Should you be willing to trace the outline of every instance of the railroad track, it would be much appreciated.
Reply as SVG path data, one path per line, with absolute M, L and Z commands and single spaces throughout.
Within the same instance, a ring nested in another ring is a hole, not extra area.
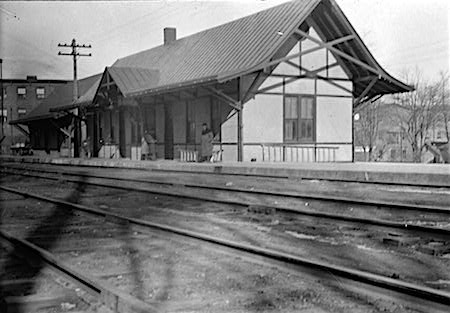
M 36 270 L 37 266 L 27 260 L 23 248 L 20 255 L 15 241 L 10 241 L 11 237 L 5 237 L 4 233 L 0 231 L 0 312 L 26 312 L 41 311 L 54 309 L 74 308 L 83 309 L 91 305 L 81 296 L 81 289 L 77 288 L 62 276 L 58 272 L 47 267 L 38 274 Z
M 86 275 L 66 262 L 59 259 L 48 251 L 25 239 L 14 236 L 4 230 L 11 221 L 2 221 L 0 232 L 0 311 L 5 313 L 46 312 L 76 311 L 80 312 L 106 312 L 110 310 L 121 313 L 132 312 L 155 312 L 153 307 L 98 280 Z M 27 229 L 31 224 L 24 223 L 21 225 L 15 224 L 15 228 L 19 226 L 23 229 Z M 3 204 L 9 200 L 2 199 Z M 0 213 L 5 216 L 5 210 Z M 29 239 L 33 239 L 32 234 Z M 34 235 L 38 235 L 37 231 Z
M 240 206 L 249 207 L 255 210 L 270 210 L 333 220 L 385 227 L 421 235 L 438 236 L 438 239 L 447 240 L 450 235 L 450 206 L 434 206 L 399 203 L 388 203 L 384 201 L 374 201 L 351 199 L 336 197 L 308 196 L 301 194 L 249 189 L 181 183 L 177 181 L 164 182 L 160 180 L 123 178 L 104 175 L 74 172 L 66 172 L 28 168 L 24 169 L 7 169 L 3 166 L 2 173 L 15 174 L 31 177 L 53 180 L 62 180 L 75 183 L 79 181 L 79 177 L 86 178 L 85 183 L 97 186 L 133 191 L 144 192 L 187 198 Z M 389 214 L 382 218 L 370 216 L 371 213 L 363 212 L 359 217 L 357 204 L 361 206 L 358 210 L 363 211 L 375 210 L 378 216 L 380 209 L 387 208 L 391 211 L 393 210 L 406 212 L 406 217 L 394 219 L 396 217 Z M 347 207 L 351 211 L 339 209 L 337 214 L 331 208 L 320 209 L 306 201 L 312 199 L 327 203 L 337 202 Z M 428 224 L 439 223 L 444 222 L 444 226 Z M 415 219 L 414 214 L 419 214 L 420 219 Z
M 68 208 L 85 212 L 99 216 L 107 217 L 108 219 L 127 223 L 170 233 L 174 233 L 180 236 L 193 239 L 211 244 L 229 248 L 249 255 L 253 258 L 256 257 L 267 259 L 271 262 L 280 262 L 285 265 L 307 267 L 321 272 L 330 273 L 344 279 L 349 282 L 356 281 L 365 285 L 365 288 L 379 288 L 378 293 L 387 288 L 392 292 L 407 295 L 410 302 L 421 301 L 431 301 L 426 305 L 430 305 L 438 310 L 447 309 L 450 302 L 450 295 L 446 292 L 401 281 L 366 272 L 315 261 L 290 254 L 246 244 L 217 237 L 164 224 L 149 222 L 139 218 L 131 218 L 119 214 L 93 208 L 56 199 L 9 188 L 2 187 L 2 189 L 11 192 Z M 415 303 L 416 306 L 420 304 Z
M 2 311 L 7 313 L 42 312 L 47 309 L 51 312 L 55 310 L 67 311 L 75 308 L 87 312 L 96 312 L 103 307 L 114 312 L 122 313 L 131 312 L 157 312 L 153 307 L 100 281 L 87 276 L 66 262 L 62 261 L 49 252 L 26 240 L 12 236 L 4 231 L 0 231 L 0 242 L 11 251 L 12 255 L 5 255 L 8 259 L 3 261 L 10 264 L 7 268 L 21 266 L 18 270 L 16 267 L 14 271 L 20 271 L 20 275 L 25 275 L 25 280 L 14 275 L 14 279 L 4 279 L 0 281 L 1 286 L 0 290 L 3 294 Z M 45 281 L 45 294 L 28 293 L 37 286 L 42 285 L 43 277 Z M 49 286 L 49 279 L 54 284 Z
M 397 209 L 425 211 L 450 212 L 450 190 L 446 187 L 447 195 L 446 202 L 439 205 L 431 204 L 425 204 L 387 200 L 367 199 L 367 195 L 349 196 L 340 196 L 336 193 L 330 194 L 325 194 L 316 190 L 305 192 L 301 190 L 289 188 L 284 185 L 281 189 L 276 186 L 269 186 L 272 188 L 265 188 L 250 186 L 233 186 L 233 184 L 222 184 L 223 180 L 218 183 L 211 183 L 211 181 L 202 182 L 203 178 L 196 182 L 191 180 L 183 181 L 180 175 L 174 176 L 168 178 L 160 176 L 158 177 L 152 177 L 136 178 L 125 173 L 123 176 L 86 173 L 86 167 L 80 167 L 74 170 L 73 166 L 69 167 L 62 167 L 54 165 L 46 166 L 18 166 L 14 164 L 2 164 L 3 169 L 11 169 L 32 172 L 48 173 L 66 176 L 82 176 L 132 182 L 136 182 L 151 183 L 161 185 L 176 185 L 195 188 L 200 188 L 208 190 L 230 191 L 240 193 L 250 193 L 258 195 L 264 195 L 281 196 L 291 198 L 299 198 L 307 200 L 315 200 L 354 205 L 365 205 Z M 435 186 L 426 188 L 432 192 L 441 189 Z M 274 184 L 282 182 L 286 179 L 273 180 Z M 207 174 L 212 177 L 215 174 Z M 201 173 L 194 173 L 201 176 Z M 153 170 L 151 172 L 159 172 Z M 341 189 L 338 193 L 342 193 Z M 264 179 L 269 179 L 265 176 Z

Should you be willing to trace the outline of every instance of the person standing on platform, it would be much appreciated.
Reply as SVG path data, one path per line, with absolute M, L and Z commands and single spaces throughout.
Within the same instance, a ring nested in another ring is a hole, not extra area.
M 141 140 L 141 160 L 156 160 L 156 141 L 150 133 L 149 133 L 146 129 L 143 136 Z
M 150 151 L 149 149 L 149 145 L 147 141 L 146 142 L 145 134 L 144 135 L 141 139 L 141 160 L 146 160 L 148 157 Z M 144 132 L 147 133 L 147 131 Z
M 89 136 L 83 141 L 82 146 L 84 153 L 85 157 L 90 158 L 91 158 L 92 155 L 91 150 L 91 141 Z
M 213 143 L 212 145 L 214 134 L 213 136 L 213 132 L 209 129 L 207 124 L 203 123 L 202 127 L 201 146 L 201 162 L 203 162 L 211 160 L 213 151 Z
M 147 131 L 145 131 L 144 136 L 146 142 L 147 142 L 149 149 L 149 151 L 147 157 L 148 160 L 152 160 L 152 161 L 156 160 L 156 141 L 152 135 Z

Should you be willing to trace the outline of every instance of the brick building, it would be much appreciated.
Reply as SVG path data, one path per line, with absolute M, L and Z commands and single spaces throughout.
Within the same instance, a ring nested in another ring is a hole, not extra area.
M 0 94 L 3 105 L 3 111 L 0 112 L 3 120 L 3 133 L 0 135 L 3 139 L 1 143 L 2 153 L 8 153 L 11 145 L 18 143 L 23 143 L 29 140 L 27 127 L 22 127 L 18 125 L 10 125 L 9 122 L 13 120 L 19 119 L 25 116 L 39 105 L 58 86 L 66 84 L 67 80 L 42 79 L 38 79 L 37 76 L 27 76 L 26 79 L 1 79 L 1 88 Z

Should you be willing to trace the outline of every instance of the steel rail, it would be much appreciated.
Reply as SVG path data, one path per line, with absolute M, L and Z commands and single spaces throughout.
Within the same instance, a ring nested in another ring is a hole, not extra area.
M 450 293 L 443 291 L 375 274 L 322 262 L 296 256 L 291 254 L 241 243 L 212 236 L 197 232 L 163 224 L 132 218 L 98 209 L 86 206 L 22 191 L 8 187 L 0 186 L 1 189 L 9 192 L 27 197 L 41 200 L 50 203 L 96 215 L 105 217 L 112 221 L 116 220 L 147 228 L 151 228 L 214 244 L 250 254 L 293 265 L 297 265 L 331 273 L 338 276 L 381 288 L 398 292 L 417 298 L 421 301 L 427 300 L 433 303 L 437 303 L 445 305 L 450 305 Z
M 109 309 L 116 313 L 152 313 L 157 311 L 153 306 L 129 295 L 121 291 L 108 286 L 100 281 L 87 276 L 79 271 L 75 269 L 49 252 L 41 248 L 26 240 L 15 237 L 0 229 L 0 238 L 8 242 L 22 253 L 31 258 L 38 258 L 62 274 L 76 284 L 86 290 L 91 294 L 99 296 L 99 300 Z
M 176 170 L 156 168 L 152 168 L 151 171 L 156 172 L 181 173 L 189 174 L 210 175 L 232 176 L 247 177 L 269 178 L 288 179 L 293 180 L 297 179 L 306 180 L 314 180 L 335 182 L 352 183 L 357 183 L 375 185 L 404 186 L 417 187 L 416 186 L 436 189 L 437 188 L 441 188 L 443 187 L 433 184 L 422 184 L 418 185 L 413 183 L 402 182 L 376 181 L 352 179 L 337 178 L 327 177 L 326 178 L 315 176 L 311 177 L 307 177 L 299 175 L 290 176 L 288 175 L 278 175 L 247 173 L 243 173 L 229 172 L 225 173 L 219 172 L 197 171 L 181 170 L 176 169 Z M 139 167 L 133 168 L 122 166 L 113 167 L 111 166 L 96 166 L 76 164 L 76 165 L 71 164 L 67 164 L 67 166 L 77 166 L 101 168 L 108 168 L 131 169 L 139 170 L 144 171 L 150 169 L 143 167 Z M 61 164 L 54 164 L 50 163 L 49 165 L 63 165 Z M 445 188 L 449 188 L 447 185 Z
M 172 182 L 166 182 L 156 179 L 144 179 L 128 178 L 126 179 L 118 177 L 81 173 L 71 173 L 52 170 L 26 168 L 25 170 L 39 172 L 56 174 L 68 176 L 67 175 L 97 178 L 145 183 L 149 183 L 165 185 L 182 185 L 186 187 L 199 188 L 210 190 L 231 191 L 235 192 L 257 194 L 269 196 L 279 196 L 297 199 L 303 199 L 324 201 L 331 202 L 337 202 L 356 205 L 364 205 L 407 210 L 426 211 L 426 212 L 450 214 L 450 206 L 446 207 L 430 205 L 422 205 L 418 204 L 394 202 L 376 200 L 357 199 L 353 198 L 324 195 L 314 195 L 305 193 L 261 190 L 247 190 L 240 188 L 225 186 L 212 186 L 200 184 L 195 184 L 189 183 L 187 184 L 174 181 Z M 9 167 L 18 170 L 24 170 L 24 169 L 13 167 Z M 3 164 L 3 168 L 6 168 Z
M 151 193 L 182 198 L 186 198 L 231 205 L 237 205 L 246 207 L 253 206 L 270 208 L 282 212 L 286 212 L 291 214 L 295 214 L 340 221 L 378 226 L 414 232 L 418 232 L 446 236 L 450 236 L 450 229 L 432 226 L 418 225 L 386 220 L 365 218 L 321 212 L 315 212 L 291 207 L 260 205 L 256 203 L 248 202 L 240 200 L 229 200 L 219 199 L 209 196 L 204 196 L 190 192 L 187 190 L 181 190 L 185 193 L 180 194 L 180 190 L 162 190 L 150 187 L 142 188 L 122 185 L 103 183 L 88 181 L 82 181 L 85 184 L 96 186 L 132 191 L 137 192 Z M 56 177 L 44 176 L 26 173 L 17 173 L 23 176 L 34 177 L 51 180 L 61 180 L 61 177 Z M 77 175 L 83 177 L 105 179 L 111 179 L 107 177 L 98 177 L 85 174 L 85 175 Z M 79 179 L 72 179 L 67 177 L 62 180 L 75 183 L 79 183 Z M 146 181 L 139 181 L 139 183 L 150 183 Z M 236 191 L 225 189 L 221 191 Z M 444 212 L 450 214 L 449 209 Z M 68 174 L 72 176 L 77 176 L 76 174 Z M 167 183 L 167 185 L 175 185 L 172 183 Z M 12 171 L 9 172 L 12 174 L 17 174 Z M 240 191 L 244 193 L 247 191 Z M 113 178 L 112 180 L 117 180 Z

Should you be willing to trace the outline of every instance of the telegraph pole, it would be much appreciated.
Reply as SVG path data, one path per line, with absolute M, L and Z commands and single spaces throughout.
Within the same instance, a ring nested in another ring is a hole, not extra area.
M 2 70 L 3 64 L 2 66 L 3 61 L 4 60 L 0 59 L 0 80 L 1 104 L 1 129 L 2 127 L 1 137 L 0 139 L 3 140 L 4 132 L 4 101 L 3 82 L 3 77 Z M 1 140 L 0 142 L 1 144 Z
M 84 45 L 86 44 L 81 45 L 77 44 L 74 38 L 70 44 L 58 44 L 58 47 L 69 47 L 73 50 L 69 53 L 58 52 L 58 55 L 71 56 L 73 57 L 73 101 L 77 100 L 79 96 L 78 92 L 77 69 L 77 57 L 86 56 L 92 56 L 92 53 L 87 54 L 79 53 L 78 50 L 80 48 L 91 48 L 91 45 Z M 80 153 L 79 154 L 79 149 L 81 138 L 81 130 L 80 115 L 75 120 L 74 146 L 74 157 L 79 157 Z M 71 142 L 69 142 L 69 153 L 70 151 Z

